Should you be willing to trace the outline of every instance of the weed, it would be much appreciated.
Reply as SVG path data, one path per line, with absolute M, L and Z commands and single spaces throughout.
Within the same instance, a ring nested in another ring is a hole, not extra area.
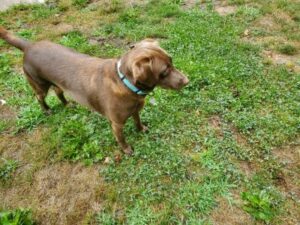
M 278 47 L 278 51 L 283 54 L 290 55 L 295 55 L 297 52 L 297 48 L 294 46 L 290 44 L 285 44 L 283 45 L 282 45 Z
M 80 7 L 78 8 L 85 7 L 89 2 L 89 0 L 72 0 L 72 4 L 75 6 Z
M 0 122 L 0 134 L 8 128 L 8 124 L 7 121 L 3 120 L 1 121 Z
M 113 0 L 109 1 L 104 1 L 104 5 L 100 9 L 102 13 L 107 14 L 115 13 L 119 12 L 123 9 L 124 5 L 122 1 L 120 0 Z
M 1 159 L 0 170 L 0 181 L 5 182 L 12 178 L 12 175 L 16 169 L 18 164 L 17 161 L 13 160 L 9 160 Z
M 274 218 L 279 211 L 279 207 L 282 200 L 278 200 L 278 193 L 276 196 L 276 192 L 273 191 L 275 190 L 262 190 L 260 191 L 243 192 L 241 196 L 244 201 L 245 201 L 243 209 L 247 212 L 251 214 L 255 219 L 261 220 L 265 222 L 269 222 L 274 219 Z
M 15 209 L 17 210 L 1 211 L 0 212 L 0 224 L 3 225 L 32 225 L 36 224 L 32 219 L 31 211 L 26 209 Z

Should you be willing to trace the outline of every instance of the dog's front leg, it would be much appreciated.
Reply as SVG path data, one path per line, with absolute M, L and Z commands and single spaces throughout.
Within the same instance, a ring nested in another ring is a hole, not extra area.
M 139 113 L 139 111 L 135 112 L 132 116 L 134 120 L 135 124 L 136 127 L 138 131 L 145 132 L 148 130 L 147 126 L 143 125 L 140 118 Z
M 132 147 L 129 145 L 127 143 L 124 136 L 123 131 L 124 124 L 113 122 L 111 122 L 114 135 L 118 143 L 121 147 L 124 153 L 128 155 L 131 155 L 133 152 Z

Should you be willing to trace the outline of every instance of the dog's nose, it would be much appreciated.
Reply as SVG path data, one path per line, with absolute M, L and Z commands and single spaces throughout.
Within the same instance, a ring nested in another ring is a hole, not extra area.
M 185 86 L 189 83 L 189 79 L 186 77 L 185 76 L 182 80 L 183 87 L 184 86 Z

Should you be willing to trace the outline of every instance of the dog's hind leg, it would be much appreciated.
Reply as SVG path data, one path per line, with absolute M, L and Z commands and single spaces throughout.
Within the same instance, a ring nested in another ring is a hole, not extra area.
M 65 97 L 62 89 L 57 86 L 55 86 L 53 87 L 56 94 L 59 99 L 63 104 L 63 105 L 67 105 L 68 103 L 68 102 Z
M 51 112 L 50 108 L 45 101 L 48 91 L 51 85 L 51 83 L 47 81 L 41 80 L 37 81 L 33 80 L 31 76 L 24 70 L 26 77 L 29 83 L 33 89 L 36 95 L 38 101 L 42 109 L 46 114 L 50 114 Z

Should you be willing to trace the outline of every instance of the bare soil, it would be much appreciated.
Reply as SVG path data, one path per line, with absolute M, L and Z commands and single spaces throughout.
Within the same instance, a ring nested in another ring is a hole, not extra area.
M 299 139 L 295 141 L 297 142 L 291 144 L 274 150 L 273 152 L 275 156 L 284 166 L 282 169 L 281 179 L 285 181 L 281 183 L 287 194 L 296 199 L 300 202 L 300 139 Z
M 235 13 L 237 8 L 236 6 L 228 6 L 216 5 L 215 8 L 216 12 L 220 14 L 219 15 L 223 16 L 227 16 L 227 15 Z
M 281 190 L 286 195 L 287 199 L 286 205 L 287 211 L 285 215 L 283 215 L 280 219 L 289 225 L 299 224 L 300 218 L 300 141 L 299 137 L 296 141 L 290 144 L 274 150 L 273 152 L 276 158 L 284 165 L 282 169 L 282 173 L 280 175 L 279 179 L 278 186 Z
M 274 64 L 280 65 L 284 65 L 289 69 L 294 71 L 298 73 L 300 73 L 300 54 L 294 55 L 286 55 L 277 53 L 273 51 L 268 50 L 264 50 L 266 51 L 263 51 L 263 56 L 269 60 Z
M 224 16 L 235 13 L 237 9 L 237 7 L 235 6 L 228 5 L 228 2 L 224 0 L 214 0 L 216 1 L 212 1 L 215 10 L 219 15 Z M 187 0 L 182 3 L 182 8 L 185 9 L 190 9 L 194 7 L 195 6 L 197 6 L 203 9 L 206 8 L 207 3 L 203 2 L 205 1 L 189 0 Z

